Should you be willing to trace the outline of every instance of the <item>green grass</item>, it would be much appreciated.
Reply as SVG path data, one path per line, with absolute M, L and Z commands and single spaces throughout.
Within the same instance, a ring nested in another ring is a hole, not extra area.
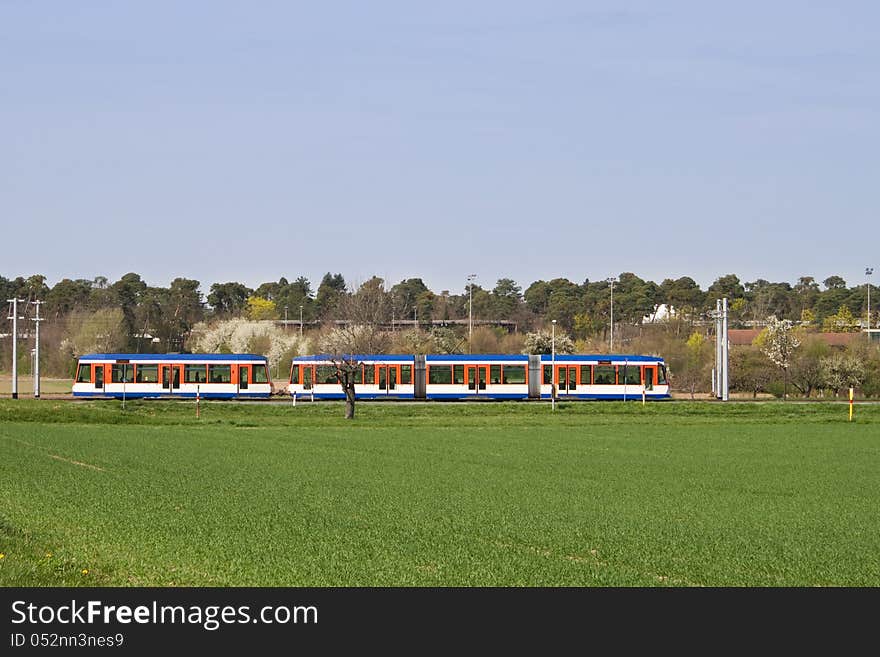
M 848 423 L 846 404 L 721 403 L 562 403 L 552 415 L 548 403 L 359 404 L 355 422 L 344 421 L 341 404 L 202 404 L 202 417 L 196 420 L 193 402 L 128 402 L 124 412 L 118 402 L 1 401 L 0 409 L 0 585 L 396 586 L 400 585 L 747 586 L 880 586 L 880 406 L 858 405 L 853 423 Z
M 42 376 L 40 383 L 41 395 L 52 394 L 70 394 L 72 389 L 72 378 L 59 379 L 55 378 L 49 378 Z M 33 376 L 29 374 L 19 374 L 17 384 L 19 396 L 25 398 L 33 397 Z M 12 380 L 10 374 L 0 374 L 0 395 L 10 395 L 12 390 Z

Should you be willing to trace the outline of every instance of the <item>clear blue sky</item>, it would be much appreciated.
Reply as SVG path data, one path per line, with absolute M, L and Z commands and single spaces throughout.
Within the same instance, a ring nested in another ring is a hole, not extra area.
M 139 272 L 150 284 L 165 285 L 176 276 L 198 278 L 204 286 L 235 279 L 250 285 L 306 274 L 316 286 L 325 271 L 341 272 L 350 283 L 378 275 L 391 282 L 420 275 L 433 290 L 463 291 L 469 272 L 485 287 L 506 276 L 522 284 L 562 276 L 578 282 L 630 271 L 652 280 L 689 275 L 705 286 L 726 273 L 793 282 L 801 275 L 842 275 L 851 286 L 864 282 L 864 266 L 880 266 L 880 38 L 880 4 L 873 2 L 744 1 L 466 2 L 150 2 L 0 0 L 0 275 L 46 274 L 50 280 Z

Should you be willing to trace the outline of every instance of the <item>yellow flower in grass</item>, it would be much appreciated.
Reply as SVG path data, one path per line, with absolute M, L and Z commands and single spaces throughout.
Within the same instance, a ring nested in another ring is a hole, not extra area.
M 84 569 L 81 571 L 83 575 L 88 575 L 89 571 L 88 569 Z
M 4 553 L 0 553 L 0 560 L 4 559 L 6 555 Z

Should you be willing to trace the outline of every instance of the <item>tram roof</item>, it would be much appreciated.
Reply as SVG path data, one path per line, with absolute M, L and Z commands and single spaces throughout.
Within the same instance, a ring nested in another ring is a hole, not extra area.
M 650 363 L 657 362 L 664 362 L 663 357 L 629 354 L 555 354 L 555 361 L 558 362 L 589 361 L 610 362 L 616 363 L 627 362 L 646 362 Z M 541 362 L 548 362 L 554 359 L 551 354 L 541 354 Z
M 415 357 L 411 354 L 345 354 L 341 356 L 346 360 L 386 362 L 399 362 L 401 361 L 412 362 Z M 328 362 L 335 358 L 339 359 L 340 355 L 324 354 L 293 357 L 292 362 Z
M 197 353 L 177 354 L 157 354 L 139 353 L 135 354 L 117 353 L 105 353 L 103 354 L 87 354 L 79 356 L 79 360 L 98 361 L 116 361 L 120 360 L 137 361 L 159 361 L 163 362 L 180 361 L 252 361 L 256 360 L 265 361 L 267 356 L 251 354 L 201 354 Z

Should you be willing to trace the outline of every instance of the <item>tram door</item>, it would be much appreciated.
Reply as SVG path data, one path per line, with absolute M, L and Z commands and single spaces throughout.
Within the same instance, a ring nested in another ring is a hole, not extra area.
M 466 379 L 469 390 L 473 390 L 478 394 L 480 390 L 485 390 L 486 386 L 487 374 L 486 375 L 487 366 L 479 366 L 465 365 L 466 375 Z
M 308 390 L 312 389 L 312 376 L 313 370 L 311 366 L 304 366 L 303 369 L 303 378 L 302 376 L 304 390 Z
M 563 366 L 558 367 L 558 394 L 565 394 L 575 392 L 577 387 L 577 366 L 571 366 L 569 367 Z
M 249 379 L 250 367 L 245 365 L 240 365 L 239 368 L 238 382 L 238 386 L 239 390 L 247 390 L 249 386 Z
M 644 384 L 645 390 L 652 390 L 653 386 L 655 367 L 651 366 L 646 366 L 644 369 Z
M 378 367 L 379 373 L 379 387 L 380 391 L 385 391 L 386 393 L 396 388 L 397 378 L 397 370 L 396 366 L 389 366 L 383 365 Z
M 159 375 L 162 388 L 166 390 L 173 389 L 180 389 L 181 371 L 182 366 L 176 366 L 165 364 L 159 364 Z
M 94 387 L 97 389 L 103 389 L 104 383 L 104 364 L 99 364 L 94 366 Z

